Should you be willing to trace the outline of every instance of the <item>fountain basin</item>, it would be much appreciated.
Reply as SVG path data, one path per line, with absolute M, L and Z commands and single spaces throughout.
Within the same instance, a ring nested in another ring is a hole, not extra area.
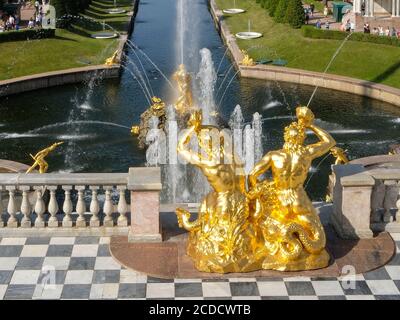
M 223 13 L 228 14 L 238 14 L 243 13 L 246 11 L 243 9 L 235 8 L 231 8 L 229 9 L 225 9 L 224 8 Z
M 245 31 L 247 32 L 240 32 L 236 34 L 236 37 L 240 39 L 247 40 L 254 39 L 262 37 L 262 34 L 257 32 Z
M 92 34 L 91 37 L 95 39 L 108 39 L 117 38 L 118 36 L 118 34 L 114 32 L 100 32 L 98 33 Z
M 110 14 L 119 14 L 126 13 L 126 10 L 119 8 L 112 8 L 114 9 L 109 9 L 106 11 Z

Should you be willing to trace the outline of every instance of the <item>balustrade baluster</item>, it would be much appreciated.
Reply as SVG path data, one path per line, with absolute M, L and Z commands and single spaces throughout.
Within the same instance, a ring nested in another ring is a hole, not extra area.
M 56 198 L 56 194 L 57 186 L 48 186 L 47 188 L 50 192 L 50 198 L 48 206 L 48 211 L 50 215 L 48 222 L 48 227 L 55 228 L 59 227 L 59 223 L 56 215 L 59 211 L 59 207 Z
M 43 215 L 46 210 L 45 204 L 43 198 L 43 194 L 45 190 L 44 187 L 40 186 L 36 186 L 34 189 L 36 190 L 36 200 L 34 208 L 34 212 L 36 213 L 37 217 L 34 224 L 36 228 L 44 228 L 45 226 L 45 221 L 43 217 Z
M 126 201 L 125 196 L 125 194 L 126 186 L 122 185 L 121 186 L 117 186 L 117 188 L 119 191 L 119 195 L 118 210 L 119 216 L 117 221 L 117 225 L 120 226 L 127 226 L 128 224 L 126 214 L 128 210 Z
M 106 227 L 113 227 L 114 225 L 113 219 L 112 216 L 113 210 L 113 206 L 111 198 L 111 194 L 112 186 L 103 186 L 103 187 L 105 190 L 105 200 L 103 209 L 104 215 L 105 213 L 103 224 Z
M 396 208 L 396 204 L 398 193 L 398 189 L 396 181 L 391 180 L 387 180 L 384 182 L 386 186 L 386 191 L 385 195 L 384 204 L 385 211 L 383 219 L 384 222 L 387 223 L 391 222 L 392 218 L 391 211 L 392 209 Z
M 71 228 L 73 223 L 72 222 L 71 214 L 73 210 L 73 208 L 71 198 L 71 194 L 72 186 L 66 185 L 62 186 L 62 188 L 64 191 L 64 199 L 63 208 L 64 216 L 62 222 L 62 226 L 67 228 Z
M 3 193 L 2 192 L 3 188 L 4 187 L 0 186 L 0 228 L 4 227 L 5 224 L 3 218 L 3 212 L 4 210 L 2 200 Z
M 397 209 L 396 216 L 396 221 L 399 221 L 400 217 L 400 181 L 397 182 L 398 190 L 398 195 L 396 205 Z
M 99 187 L 97 186 L 90 186 L 89 188 L 92 192 L 92 196 L 90 204 L 90 212 L 92 216 L 91 215 L 90 223 L 90 227 L 99 227 L 100 225 L 100 221 L 98 215 L 100 209 L 97 195 Z
M 30 205 L 28 196 L 29 196 L 30 187 L 28 186 L 21 186 L 20 189 L 22 192 L 21 212 L 23 215 L 23 217 L 21 221 L 21 227 L 24 228 L 31 228 L 32 224 L 30 217 L 31 211 L 31 207 Z
M 17 228 L 18 226 L 18 220 L 16 216 L 17 210 L 17 206 L 15 198 L 15 193 L 16 189 L 15 186 L 7 186 L 6 189 L 8 191 L 9 195 L 9 200 L 8 202 L 7 211 L 10 216 L 7 222 L 7 227 L 13 228 Z
M 86 206 L 84 199 L 84 194 L 85 186 L 75 186 L 75 188 L 78 192 L 78 199 L 76 208 L 76 212 L 77 212 L 79 216 L 77 218 L 76 222 L 76 226 L 82 228 L 86 227 L 86 222 L 85 218 Z

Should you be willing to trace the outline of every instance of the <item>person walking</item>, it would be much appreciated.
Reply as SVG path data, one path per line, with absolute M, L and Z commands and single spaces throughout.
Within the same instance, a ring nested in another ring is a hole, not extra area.
M 312 2 L 310 5 L 310 10 L 311 16 L 312 18 L 314 13 L 315 7 L 313 3 Z
M 306 13 L 305 14 L 305 24 L 308 25 L 309 23 L 310 17 L 308 12 Z
M 392 37 L 396 37 L 397 32 L 396 31 L 395 27 L 393 26 L 391 31 L 391 35 Z
M 326 19 L 329 13 L 329 9 L 327 5 L 325 5 L 324 8 L 323 13 L 325 17 Z

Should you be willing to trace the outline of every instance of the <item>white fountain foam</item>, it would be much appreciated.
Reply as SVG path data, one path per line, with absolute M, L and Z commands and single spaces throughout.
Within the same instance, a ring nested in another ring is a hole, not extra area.
M 261 108 L 264 110 L 267 110 L 281 106 L 282 106 L 282 103 L 281 102 L 277 100 L 272 100 L 274 101 L 271 101 Z
M 200 49 L 201 61 L 199 71 L 197 75 L 197 79 L 199 80 L 200 93 L 199 100 L 203 115 L 203 124 L 216 124 L 215 117 L 216 112 L 216 108 L 214 98 L 214 94 L 217 77 L 214 66 L 210 50 L 206 48 Z

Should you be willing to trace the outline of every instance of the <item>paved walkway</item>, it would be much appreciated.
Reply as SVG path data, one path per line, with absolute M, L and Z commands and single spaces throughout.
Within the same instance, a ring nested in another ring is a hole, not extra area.
M 397 254 L 387 266 L 365 274 L 357 275 L 354 289 L 346 289 L 347 282 L 337 278 L 278 278 L 274 279 L 248 278 L 216 280 L 186 279 L 174 279 L 166 280 L 154 278 L 133 272 L 122 267 L 114 261 L 109 252 L 109 238 L 90 237 L 46 238 L 4 238 L 0 240 L 0 299 L 155 299 L 159 298 L 176 299 L 211 299 L 215 298 L 232 299 L 400 299 L 400 234 L 394 235 L 397 242 Z

